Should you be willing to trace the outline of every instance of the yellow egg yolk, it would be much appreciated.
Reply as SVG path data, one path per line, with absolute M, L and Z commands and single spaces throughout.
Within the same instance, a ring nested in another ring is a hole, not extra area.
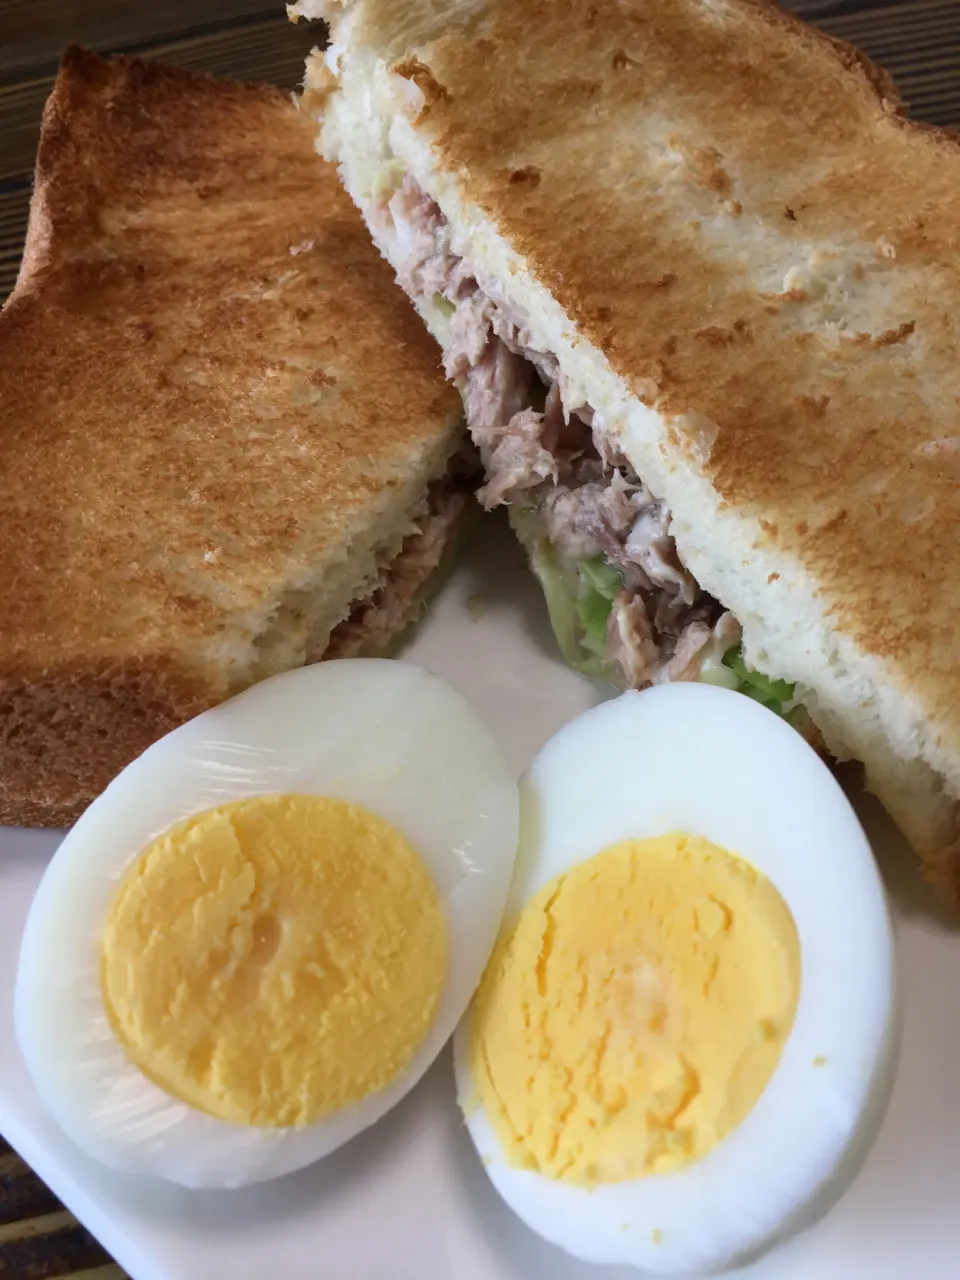
M 446 977 L 447 929 L 438 895 L 419 855 L 398 830 L 364 808 L 335 799 L 289 794 L 247 799 L 200 813 L 170 829 L 153 842 L 128 870 L 113 903 L 101 940 L 101 981 L 108 1017 L 128 1056 L 146 1075 L 170 1093 L 213 1116 L 244 1125 L 279 1127 L 308 1125 L 385 1087 L 407 1066 L 432 1023 Z
M 743 1120 L 762 1093 L 778 1061 L 795 1016 L 800 984 L 800 948 L 793 918 L 773 884 L 745 862 L 703 839 L 678 835 L 616 844 L 554 879 L 533 898 L 493 953 L 470 1014 L 469 1062 L 479 1098 L 510 1163 L 583 1185 L 619 1181 L 675 1170 L 702 1157 Z

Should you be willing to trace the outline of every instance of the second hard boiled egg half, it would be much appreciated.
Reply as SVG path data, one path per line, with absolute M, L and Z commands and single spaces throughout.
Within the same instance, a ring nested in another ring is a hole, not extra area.
M 542 750 L 521 785 L 521 846 L 500 939 L 454 1045 L 458 1092 L 470 1135 L 495 1187 L 514 1211 L 540 1235 L 588 1262 L 628 1264 L 653 1274 L 717 1272 L 757 1253 L 819 1211 L 850 1179 L 878 1127 L 890 1090 L 895 1045 L 892 934 L 882 886 L 865 837 L 843 793 L 815 752 L 781 719 L 734 692 L 678 683 L 610 701 L 569 724 Z
M 407 663 L 368 660 L 325 662 L 269 680 L 172 732 L 121 773 L 63 840 L 37 892 L 25 929 L 17 978 L 15 1013 L 18 1041 L 38 1092 L 63 1129 L 89 1154 L 115 1168 L 199 1187 L 231 1187 L 285 1174 L 323 1157 L 380 1117 L 416 1083 L 449 1037 L 476 986 L 495 939 L 513 868 L 518 826 L 517 788 L 490 735 L 466 701 L 444 682 Z

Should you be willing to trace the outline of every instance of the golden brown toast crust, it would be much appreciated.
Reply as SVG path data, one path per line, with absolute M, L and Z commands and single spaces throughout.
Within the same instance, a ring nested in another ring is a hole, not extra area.
M 459 400 L 438 371 L 438 352 L 401 294 L 330 167 L 317 165 L 310 122 L 279 89 L 226 82 L 133 59 L 106 61 L 76 48 L 67 52 L 45 110 L 26 254 L 17 287 L 0 317 L 0 575 L 0 822 L 58 824 L 73 819 L 119 768 L 166 730 L 233 691 L 236 678 L 215 646 L 290 581 L 303 567 L 347 556 L 350 528 L 372 507 L 397 502 L 418 459 L 435 455 L 439 470 L 458 439 Z

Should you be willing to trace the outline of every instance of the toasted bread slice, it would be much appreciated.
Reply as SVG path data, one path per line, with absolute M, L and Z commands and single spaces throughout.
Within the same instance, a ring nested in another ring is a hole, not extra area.
M 226 82 L 134 59 L 104 60 L 74 47 L 66 54 L 44 115 L 26 250 L 16 288 L 0 316 L 0 556 L 4 603 L 0 621 L 0 821 L 60 825 L 74 818 L 124 764 L 174 725 L 260 678 L 321 656 L 337 626 L 370 611 L 369 593 L 390 585 L 388 567 L 404 546 L 441 550 L 463 500 L 436 485 L 463 439 L 460 400 L 443 379 L 437 350 L 373 246 L 331 166 L 317 169 L 312 123 L 280 89 Z M 412 583 L 404 602 L 420 600 L 422 553 Z M 391 635 L 409 614 L 392 600 Z
M 740 622 L 746 666 L 796 685 L 796 693 L 836 757 L 863 760 L 867 780 L 919 850 L 928 876 L 951 901 L 960 898 L 960 646 L 955 637 L 960 557 L 960 152 L 957 137 L 907 120 L 889 79 L 859 54 L 761 0 L 634 0 L 591 6 L 572 0 L 358 0 L 354 4 L 305 0 L 298 12 L 331 19 L 332 49 L 309 66 L 308 101 L 323 118 L 322 141 L 388 257 L 409 281 L 409 239 L 384 211 L 404 178 L 431 203 L 447 247 L 531 350 L 553 359 L 566 410 L 588 405 L 608 452 L 625 459 L 670 516 L 675 550 L 700 587 Z M 440 341 L 450 342 L 448 316 L 423 293 L 417 305 Z

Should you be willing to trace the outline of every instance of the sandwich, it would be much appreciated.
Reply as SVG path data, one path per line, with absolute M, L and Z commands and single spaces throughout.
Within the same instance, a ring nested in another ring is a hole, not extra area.
M 438 349 L 396 284 L 330 166 L 317 170 L 312 121 L 279 89 L 217 80 L 131 58 L 109 61 L 74 47 L 66 54 L 45 109 L 25 251 L 18 281 L 0 316 L 0 566 L 4 603 L 0 621 L 0 821 L 25 825 L 69 824 L 127 762 L 177 724 L 262 678 L 322 658 L 383 653 L 415 617 L 450 553 L 473 498 L 460 399 L 443 377 Z
M 763 0 L 404 0 L 301 0 L 293 15 L 327 19 L 332 43 L 308 63 L 304 105 L 321 119 L 320 148 L 338 169 L 378 244 L 440 345 L 486 468 L 485 505 L 504 504 L 542 582 L 561 647 L 576 667 L 636 688 L 667 680 L 711 680 L 742 689 L 793 721 L 837 760 L 853 759 L 921 855 L 926 875 L 949 901 L 960 900 L 960 646 L 955 638 L 960 558 L 960 156 L 957 137 L 909 121 L 888 77 L 859 54 Z

